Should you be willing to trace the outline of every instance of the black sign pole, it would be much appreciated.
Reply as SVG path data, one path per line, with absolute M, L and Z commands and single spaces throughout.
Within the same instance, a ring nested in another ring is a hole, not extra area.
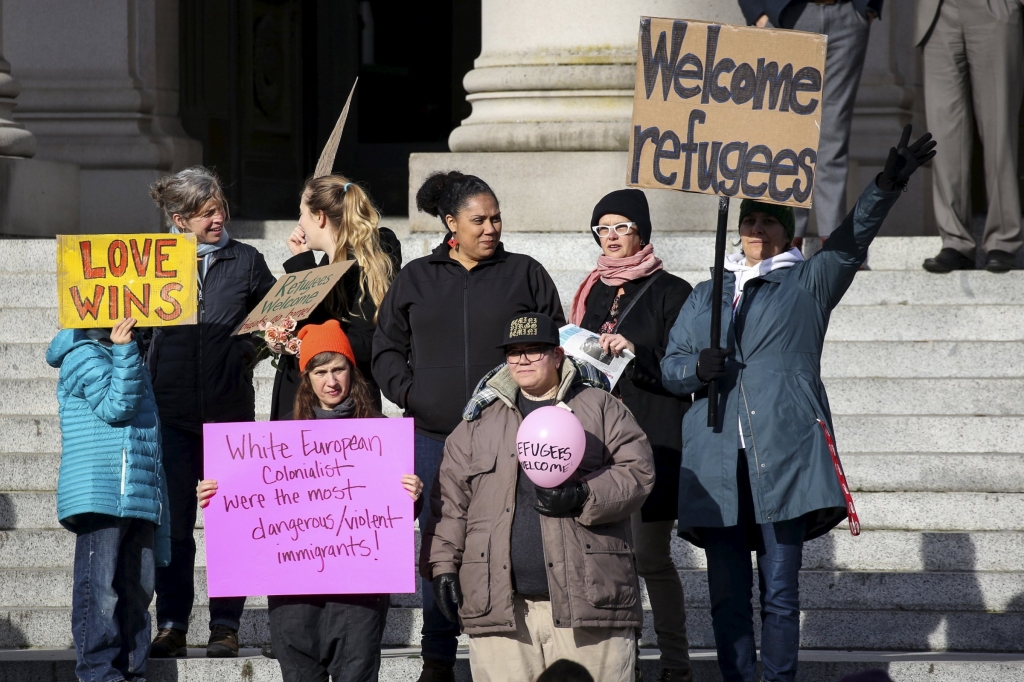
M 730 201 L 728 197 L 719 197 L 717 232 L 716 236 L 712 294 L 710 345 L 713 349 L 721 346 L 721 327 L 724 269 L 724 261 L 726 246 L 729 205 Z M 713 379 L 708 384 L 708 413 L 707 426 L 713 428 L 717 426 L 718 418 L 718 379 Z

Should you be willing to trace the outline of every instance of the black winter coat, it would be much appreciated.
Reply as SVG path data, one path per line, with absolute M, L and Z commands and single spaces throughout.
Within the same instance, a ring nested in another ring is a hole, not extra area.
M 296 331 L 307 324 L 322 324 L 333 317 L 338 319 L 352 346 L 357 365 L 364 378 L 369 382 L 376 409 L 381 410 L 380 391 L 373 379 L 371 371 L 372 343 L 376 326 L 373 321 L 378 309 L 368 295 L 359 306 L 359 315 L 346 315 L 339 317 L 337 313 L 330 310 L 326 300 L 314 309 L 308 318 L 299 322 Z M 287 420 L 292 418 L 295 396 L 301 377 L 296 356 L 282 355 L 279 361 L 272 393 L 270 420 Z M 341 288 L 344 298 L 350 307 L 359 304 L 360 265 L 356 263 L 345 272 L 335 288 Z M 383 250 L 393 261 L 395 273 L 399 271 L 402 262 L 401 245 L 394 232 L 387 228 L 380 227 L 380 242 Z M 326 253 L 317 264 L 313 251 L 306 251 L 285 261 L 283 267 L 287 274 L 329 264 Z
M 428 256 L 413 260 L 400 272 L 382 303 L 373 344 L 373 374 L 384 395 L 415 419 L 416 432 L 443 441 L 459 423 L 462 412 L 480 378 L 505 360 L 500 344 L 505 326 L 515 315 L 537 311 L 551 316 L 560 327 L 565 321 L 557 289 L 544 267 L 530 256 L 506 252 L 500 243 L 495 254 L 469 270 L 449 256 L 449 246 L 443 242 Z
M 683 304 L 692 291 L 691 285 L 684 280 L 662 270 L 623 320 L 616 331 L 632 343 L 636 349 L 631 376 L 623 375 L 616 387 L 622 399 L 647 435 L 654 453 L 656 475 L 654 488 L 641 509 L 642 521 L 649 522 L 676 519 L 678 506 L 678 483 L 681 460 L 682 438 L 681 426 L 683 417 L 690 404 L 689 400 L 676 397 L 662 386 L 660 364 L 664 356 L 669 334 Z M 586 301 L 586 312 L 580 327 L 598 333 L 606 320 L 618 288 L 598 281 L 591 290 Z M 636 293 L 650 278 L 643 278 L 623 285 L 624 292 L 619 304 L 619 311 L 624 310 Z
M 198 324 L 154 328 L 148 354 L 148 363 L 161 422 L 199 433 L 204 423 L 250 421 L 255 420 L 255 394 L 252 380 L 256 351 L 250 335 L 232 336 L 234 330 L 269 291 L 276 281 L 260 252 L 250 246 L 231 239 L 225 247 L 214 253 L 199 294 Z

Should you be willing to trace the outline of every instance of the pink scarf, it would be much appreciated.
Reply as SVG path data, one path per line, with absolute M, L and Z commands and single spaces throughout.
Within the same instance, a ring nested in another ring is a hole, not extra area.
M 598 257 L 597 266 L 587 277 L 580 286 L 573 299 L 570 322 L 578 326 L 582 321 L 586 312 L 586 302 L 593 287 L 599 279 L 606 285 L 618 287 L 625 283 L 650 276 L 663 268 L 663 261 L 654 255 L 653 244 L 647 244 L 635 255 L 624 258 L 612 258 L 602 255 Z

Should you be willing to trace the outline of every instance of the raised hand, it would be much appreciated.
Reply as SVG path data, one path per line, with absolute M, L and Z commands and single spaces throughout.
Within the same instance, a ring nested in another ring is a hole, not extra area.
M 110 334 L 110 342 L 116 345 L 124 345 L 133 341 L 134 336 L 132 330 L 136 323 L 136 319 L 129 317 L 117 322 L 113 327 Z
M 898 146 L 891 148 L 883 170 L 878 177 L 876 182 L 879 188 L 885 191 L 901 190 L 905 188 L 912 174 L 922 165 L 934 157 L 936 144 L 930 133 L 926 133 L 912 144 L 908 145 L 913 127 L 909 124 L 904 127 Z

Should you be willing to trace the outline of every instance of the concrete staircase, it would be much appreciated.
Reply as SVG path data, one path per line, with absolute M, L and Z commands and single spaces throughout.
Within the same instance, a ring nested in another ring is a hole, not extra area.
M 837 439 L 865 532 L 853 539 L 844 526 L 806 546 L 802 584 L 804 662 L 799 679 L 825 682 L 857 669 L 882 666 L 897 680 L 1024 680 L 1024 424 L 1021 420 L 1024 374 L 1024 270 L 998 276 L 978 271 L 937 277 L 921 271 L 919 262 L 939 249 L 937 239 L 882 238 L 873 247 L 870 272 L 860 273 L 832 320 L 822 364 L 836 423 Z M 53 241 L 0 241 L 0 650 L 0 680 L 74 680 L 69 622 L 73 536 L 57 525 L 54 494 L 61 446 L 54 386 L 57 374 L 43 362 L 45 349 L 56 330 L 54 246 Z M 508 234 L 506 248 L 532 255 L 547 266 L 567 303 L 598 253 L 586 235 Z M 703 553 L 676 539 L 673 552 L 686 587 L 689 626 L 698 680 L 717 680 Z M 412 680 L 418 675 L 419 596 L 395 594 L 388 624 L 382 680 Z M 153 661 L 150 680 L 280 680 L 275 662 L 256 657 L 227 661 Z M 655 245 L 669 269 L 694 283 L 707 278 L 714 242 L 708 235 L 659 237 Z M 283 242 L 293 223 L 233 223 L 231 232 L 260 249 L 274 269 L 289 255 Z M 244 646 L 256 647 L 269 640 L 264 598 L 250 599 L 240 634 Z M 205 571 L 197 569 L 197 603 L 189 633 L 190 646 L 206 645 Z M 424 255 L 439 241 L 438 235 L 410 235 L 402 222 L 388 221 L 402 237 L 405 261 Z M 273 373 L 266 363 L 257 370 L 257 413 L 267 414 Z M 644 649 L 644 669 L 653 680 L 657 651 Z M 653 646 L 654 636 L 648 612 L 643 644 Z M 469 679 L 464 660 L 458 674 Z

